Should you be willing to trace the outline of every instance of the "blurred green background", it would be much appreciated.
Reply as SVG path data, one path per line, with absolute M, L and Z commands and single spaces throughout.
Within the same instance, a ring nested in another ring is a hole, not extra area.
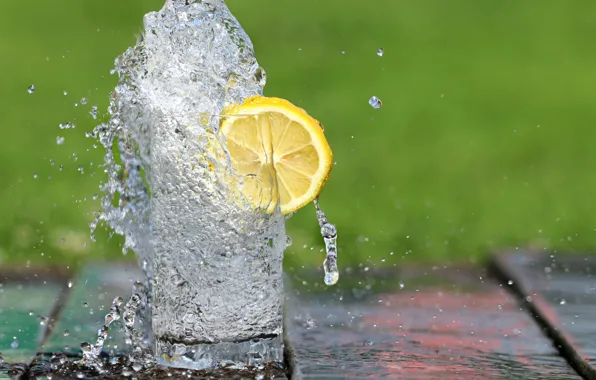
M 409 260 L 438 263 L 481 260 L 488 251 L 505 247 L 529 247 L 584 252 L 596 246 L 596 105 L 596 2 L 583 1 L 373 0 L 367 2 L 339 0 L 228 0 L 229 6 L 253 40 L 257 57 L 267 73 L 266 95 L 288 98 L 323 122 L 337 163 L 321 198 L 322 206 L 339 230 L 340 266 L 393 266 Z M 2 0 L 0 8 L 0 265 L 12 265 L 17 261 L 59 262 L 69 266 L 90 259 L 121 259 L 120 238 L 101 233 L 96 243 L 90 243 L 88 224 L 99 205 L 93 198 L 104 175 L 101 167 L 103 151 L 84 135 L 104 118 L 109 95 L 117 79 L 109 74 L 114 58 L 135 42 L 144 13 L 161 8 L 164 0 L 40 1 Z M 304 208 L 287 223 L 294 243 L 287 253 L 288 268 L 320 266 L 324 255 L 313 207 Z M 367 104 L 373 94 L 384 102 L 377 111 Z M 99 121 L 88 115 L 92 105 L 100 107 Z M 59 129 L 66 121 L 77 124 L 75 129 Z M 37 88 L 31 95 L 26 91 L 30 84 Z

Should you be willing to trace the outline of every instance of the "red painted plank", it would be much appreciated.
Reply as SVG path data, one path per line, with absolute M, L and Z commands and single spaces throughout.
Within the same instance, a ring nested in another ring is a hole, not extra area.
M 557 353 L 550 342 L 528 314 L 521 310 L 516 301 L 504 288 L 485 280 L 481 273 L 452 270 L 448 271 L 410 272 L 383 279 L 372 277 L 361 279 L 349 279 L 343 288 L 315 292 L 303 285 L 295 285 L 301 296 L 292 295 L 288 302 L 287 332 L 297 365 L 305 377 L 347 376 L 351 378 L 386 377 L 405 379 L 435 379 L 439 377 L 463 379 L 579 379 L 577 375 Z M 406 284 L 402 290 L 398 284 L 401 279 Z M 352 296 L 362 292 L 366 295 L 359 298 Z M 386 289 L 379 291 L 374 288 L 380 286 Z

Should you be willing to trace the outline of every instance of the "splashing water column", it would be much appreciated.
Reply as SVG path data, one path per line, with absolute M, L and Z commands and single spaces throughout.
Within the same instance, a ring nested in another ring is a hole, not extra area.
M 217 366 L 229 362 L 256 365 L 270 361 L 282 361 L 282 317 L 283 299 L 282 258 L 286 243 L 284 217 L 278 212 L 268 215 L 256 210 L 243 200 L 231 201 L 229 176 L 231 172 L 229 159 L 216 159 L 212 153 L 214 144 L 226 148 L 217 137 L 222 109 L 228 104 L 241 102 L 247 97 L 262 93 L 266 78 L 254 55 L 252 42 L 221 0 L 168 0 L 160 11 L 147 14 L 144 19 L 145 31 L 136 45 L 117 58 L 115 71 L 120 79 L 112 97 L 110 122 L 97 128 L 96 133 L 107 149 L 106 162 L 109 179 L 105 186 L 104 212 L 99 216 L 125 237 L 125 249 L 133 249 L 146 272 L 151 290 L 151 318 L 154 354 L 160 364 L 197 369 Z M 119 158 L 111 153 L 115 143 L 119 149 Z

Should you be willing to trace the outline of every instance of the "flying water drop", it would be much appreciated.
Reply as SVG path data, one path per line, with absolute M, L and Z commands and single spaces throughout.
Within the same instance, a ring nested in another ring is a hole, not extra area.
M 380 109 L 382 106 L 382 101 L 377 97 L 376 96 L 372 96 L 368 101 L 370 106 L 376 109 Z

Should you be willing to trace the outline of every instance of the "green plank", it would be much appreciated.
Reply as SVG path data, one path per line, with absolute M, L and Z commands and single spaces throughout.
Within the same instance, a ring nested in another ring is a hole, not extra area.
M 102 264 L 85 267 L 78 276 L 72 280 L 71 294 L 62 312 L 58 322 L 42 348 L 42 352 L 80 353 L 80 344 L 84 342 L 95 343 L 98 329 L 104 324 L 104 317 L 109 311 L 113 299 L 119 296 L 126 300 L 131 296 L 134 282 L 143 278 L 142 272 L 136 267 L 129 265 L 125 266 L 121 264 Z M 110 334 L 104 345 L 104 350 L 108 351 L 113 348 L 119 350 L 124 348 L 123 334 L 119 330 L 121 325 L 117 322 L 111 325 Z
M 42 334 L 50 319 L 52 309 L 59 297 L 61 287 L 58 283 L 39 281 L 41 282 L 24 283 L 12 282 L 0 283 L 0 351 L 5 362 L 12 363 L 17 362 L 28 363 L 36 353 Z M 42 324 L 42 318 L 48 318 L 48 321 Z

